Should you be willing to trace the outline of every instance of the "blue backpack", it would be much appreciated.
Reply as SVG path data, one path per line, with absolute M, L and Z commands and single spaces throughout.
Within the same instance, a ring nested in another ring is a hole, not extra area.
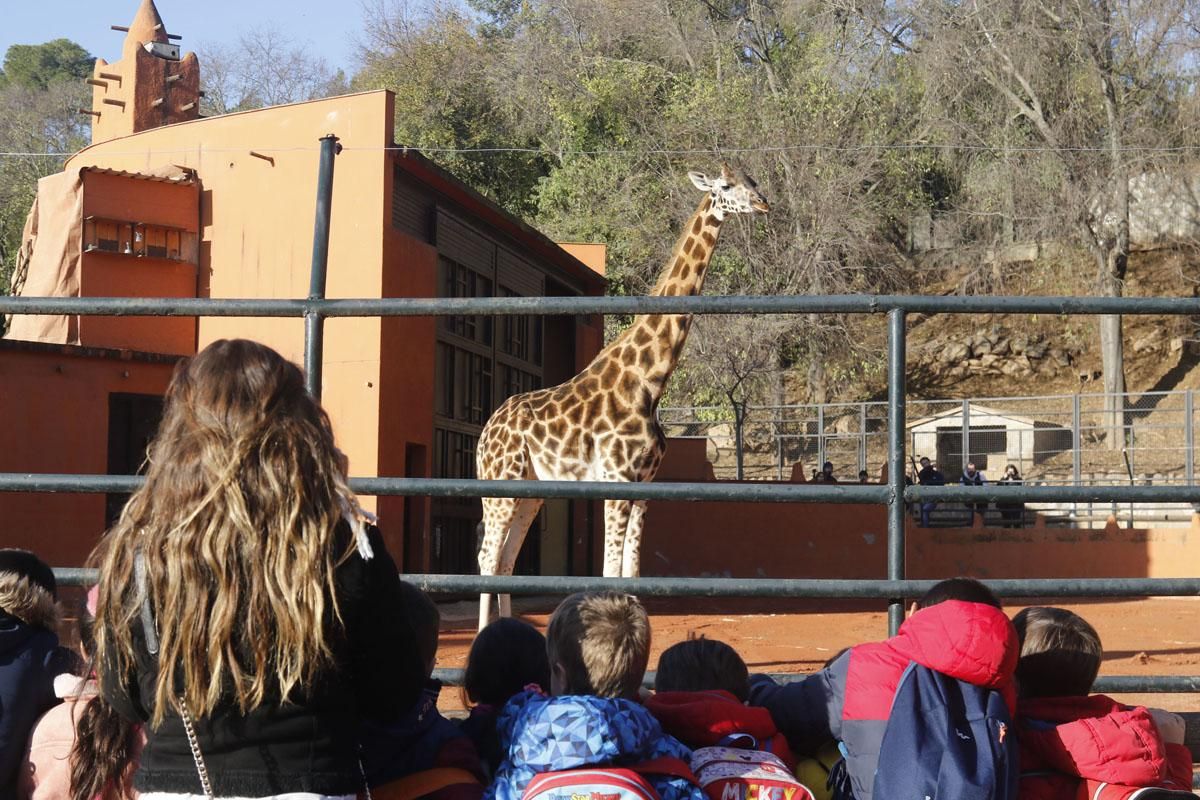
M 958 680 L 912 662 L 901 677 L 882 740 L 874 786 L 874 797 L 880 800 L 1016 800 L 1018 788 L 1018 756 L 1011 716 L 1000 692 Z

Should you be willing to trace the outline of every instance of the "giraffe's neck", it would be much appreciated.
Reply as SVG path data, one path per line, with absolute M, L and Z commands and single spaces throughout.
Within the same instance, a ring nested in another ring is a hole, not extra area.
M 655 406 L 661 397 L 668 379 L 675 369 L 690 329 L 692 315 L 651 315 L 636 316 L 631 326 L 601 354 L 621 360 L 625 367 L 633 366 L 641 379 L 641 391 L 648 390 Z M 710 260 L 716 245 L 724 215 L 720 210 L 714 207 L 711 195 L 706 195 L 690 218 L 676 244 L 664 270 L 651 294 L 655 296 L 678 296 L 697 295 L 701 292 Z

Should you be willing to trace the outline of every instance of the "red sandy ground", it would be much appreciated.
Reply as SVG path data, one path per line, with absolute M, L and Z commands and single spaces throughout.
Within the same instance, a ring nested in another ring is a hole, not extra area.
M 651 669 L 662 650 L 694 633 L 728 642 L 742 654 L 752 672 L 807 672 L 816 669 L 846 646 L 886 638 L 886 611 L 874 603 L 859 601 L 648 598 L 646 603 L 651 619 L 653 638 Z M 1086 618 L 1099 631 L 1106 653 L 1100 675 L 1200 675 L 1200 598 L 1149 598 L 1117 601 L 1046 601 L 1041 604 L 1065 606 Z M 438 667 L 462 668 L 477 622 L 477 603 L 462 602 L 440 605 L 443 618 Z M 1200 711 L 1199 694 L 1121 695 L 1123 702 L 1161 706 L 1177 711 Z M 543 630 L 555 601 L 548 598 L 514 598 L 514 612 Z M 458 688 L 446 687 L 440 705 L 451 714 L 462 709 Z M 1012 605 L 1006 609 L 1015 614 L 1022 606 Z

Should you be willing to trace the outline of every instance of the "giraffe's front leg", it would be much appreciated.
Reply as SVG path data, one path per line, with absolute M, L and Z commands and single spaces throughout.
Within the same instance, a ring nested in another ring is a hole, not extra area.
M 626 500 L 605 500 L 605 531 L 603 565 L 603 577 L 620 577 L 622 573 L 622 565 L 625 540 L 633 504 Z
M 640 550 L 647 502 L 643 500 L 633 502 L 623 543 L 621 577 L 635 578 L 640 576 Z

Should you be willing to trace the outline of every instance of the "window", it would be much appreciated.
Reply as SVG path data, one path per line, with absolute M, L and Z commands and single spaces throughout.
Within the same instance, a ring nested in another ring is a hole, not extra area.
M 88 217 L 84 219 L 83 252 L 103 251 L 138 257 L 157 258 L 195 263 L 196 234 L 173 227 L 93 217 Z
M 493 296 L 491 279 L 470 268 L 443 257 L 439 262 L 442 273 L 443 289 L 443 297 L 489 297 Z M 494 318 L 487 315 L 442 317 L 444 328 L 457 335 L 485 345 L 492 345 Z

